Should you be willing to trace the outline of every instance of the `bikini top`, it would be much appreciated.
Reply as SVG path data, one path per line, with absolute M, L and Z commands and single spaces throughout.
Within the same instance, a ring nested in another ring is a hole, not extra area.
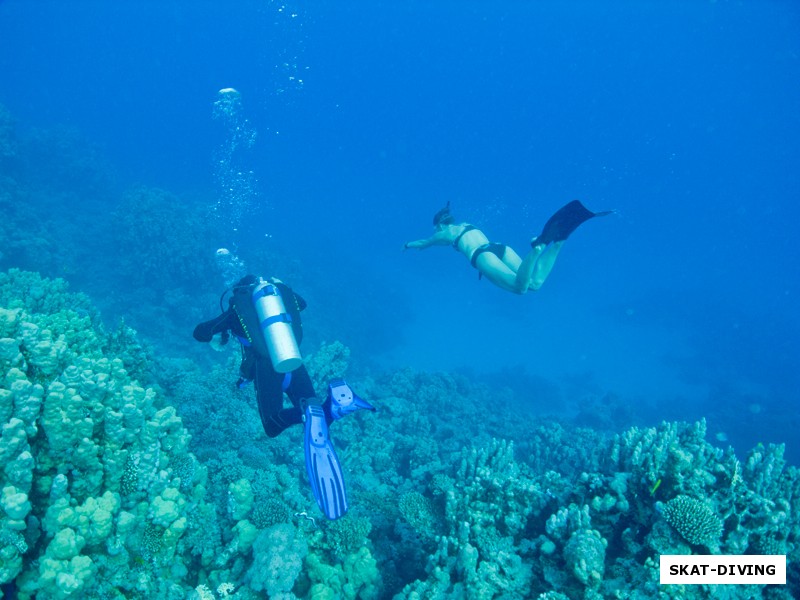
M 452 244 L 455 250 L 459 251 L 459 243 L 461 239 L 464 235 L 470 231 L 477 229 L 476 227 L 471 225 L 467 224 L 459 235 L 455 239 Z

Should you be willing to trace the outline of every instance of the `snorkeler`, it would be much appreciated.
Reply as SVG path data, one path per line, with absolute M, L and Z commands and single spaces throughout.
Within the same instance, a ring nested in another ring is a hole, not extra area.
M 479 276 L 485 276 L 493 283 L 503 289 L 522 295 L 529 290 L 538 290 L 546 280 L 565 241 L 580 224 L 594 217 L 608 215 L 615 211 L 592 212 L 585 208 L 580 201 L 574 200 L 564 206 L 551 216 L 540 234 L 531 240 L 531 250 L 523 260 L 512 248 L 504 244 L 491 242 L 481 230 L 467 223 L 456 224 L 450 212 L 449 203 L 435 214 L 433 221 L 435 232 L 430 238 L 405 243 L 404 248 L 424 249 L 436 245 L 450 245 L 465 255 L 470 262 L 479 272 Z
M 250 381 L 254 383 L 260 417 L 264 430 L 269 437 L 275 437 L 292 425 L 305 424 L 304 445 L 307 472 L 316 502 L 328 519 L 336 519 L 344 515 L 348 507 L 345 487 L 340 464 L 329 435 L 328 426 L 334 421 L 359 409 L 376 410 L 370 404 L 357 396 L 343 379 L 330 381 L 326 400 L 320 403 L 300 354 L 299 347 L 303 334 L 300 312 L 307 307 L 305 300 L 280 280 L 247 275 L 233 286 L 228 309 L 224 311 L 222 297 L 220 301 L 221 315 L 197 325 L 192 336 L 200 342 L 210 342 L 216 334 L 220 334 L 220 344 L 226 344 L 232 332 L 242 345 L 242 359 L 237 387 L 243 389 Z M 284 392 L 293 406 L 284 409 Z

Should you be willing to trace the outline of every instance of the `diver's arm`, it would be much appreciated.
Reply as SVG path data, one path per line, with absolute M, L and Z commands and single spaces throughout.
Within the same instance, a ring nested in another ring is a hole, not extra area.
M 452 242 L 452 236 L 449 231 L 445 230 L 446 231 L 439 231 L 429 238 L 425 239 L 408 242 L 404 245 L 404 249 L 412 248 L 421 250 L 436 245 L 450 245 Z
M 217 317 L 208 321 L 198 324 L 194 330 L 193 336 L 197 341 L 204 342 L 210 342 L 214 335 L 221 332 L 230 330 L 233 322 L 234 316 L 233 311 L 230 309 Z
M 294 291 L 291 291 L 293 295 L 299 311 L 304 311 L 307 307 L 307 303 L 305 299 Z

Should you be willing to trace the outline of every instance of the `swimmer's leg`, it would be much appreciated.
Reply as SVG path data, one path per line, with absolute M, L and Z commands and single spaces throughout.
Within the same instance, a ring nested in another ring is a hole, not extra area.
M 546 244 L 533 245 L 531 250 L 522 261 L 517 270 L 515 282 L 515 291 L 520 294 L 524 293 L 529 289 L 539 289 L 532 286 L 532 279 L 537 261 L 545 250 Z
M 510 270 L 517 274 L 522 262 L 522 258 L 509 246 L 505 246 L 505 251 L 502 257 L 502 261 Z
M 535 263 L 529 285 L 529 289 L 538 290 L 543 284 L 549 275 L 555 263 L 556 259 L 565 240 L 554 242 L 541 253 Z
M 516 273 L 512 270 L 499 258 L 493 252 L 483 252 L 476 259 L 476 267 L 481 275 L 502 289 L 516 293 L 524 293 L 525 289 L 521 292 L 517 291 L 515 281 Z

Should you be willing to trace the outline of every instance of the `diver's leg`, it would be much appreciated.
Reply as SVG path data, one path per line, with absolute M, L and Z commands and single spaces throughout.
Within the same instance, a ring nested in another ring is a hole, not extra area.
M 259 411 L 265 433 L 270 437 L 275 437 L 287 428 L 302 422 L 302 413 L 300 409 L 295 407 L 283 409 L 283 389 L 284 375 L 274 371 L 267 360 L 259 359 L 256 364 L 254 381 Z
M 546 247 L 543 243 L 534 246 L 522 261 L 516 273 L 516 278 L 514 284 L 514 291 L 521 294 L 526 292 L 529 289 L 539 289 L 536 287 L 532 287 L 532 280 L 536 264 Z
M 289 385 L 286 389 L 286 393 L 293 405 L 300 411 L 304 411 L 306 406 L 310 404 L 314 404 L 321 405 L 323 402 L 317 398 L 312 382 L 305 366 L 302 364 L 299 368 L 291 372 L 291 380 Z
M 539 290 L 549 275 L 554 265 L 559 252 L 563 245 L 565 240 L 552 243 L 539 257 L 536 261 L 534 267 L 529 287 L 534 290 Z

